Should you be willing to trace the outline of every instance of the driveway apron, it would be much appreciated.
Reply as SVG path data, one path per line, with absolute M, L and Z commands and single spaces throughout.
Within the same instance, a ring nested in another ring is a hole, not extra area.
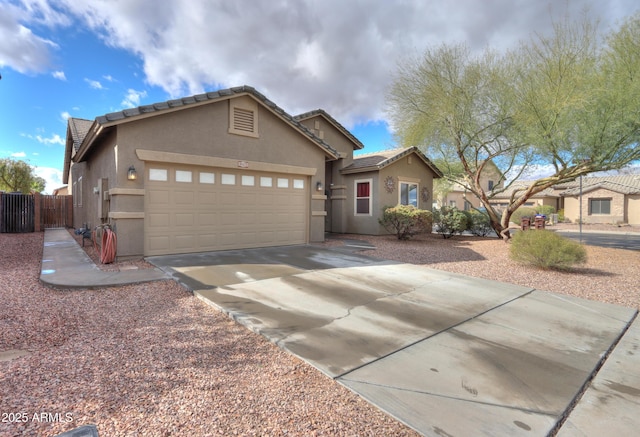
M 423 435 L 546 435 L 562 427 L 565 421 L 574 428 L 589 429 L 588 417 L 577 423 L 566 419 L 584 390 L 638 313 L 633 309 L 565 296 L 494 281 L 479 279 L 414 265 L 382 261 L 345 250 L 327 249 L 308 245 L 157 257 L 147 259 L 192 290 L 198 297 L 224 311 L 234 319 L 312 365 Z M 638 425 L 633 409 L 637 404 L 625 402 L 633 425 Z M 615 368 L 607 381 L 618 381 Z M 617 405 L 614 414 L 625 414 L 626 410 Z

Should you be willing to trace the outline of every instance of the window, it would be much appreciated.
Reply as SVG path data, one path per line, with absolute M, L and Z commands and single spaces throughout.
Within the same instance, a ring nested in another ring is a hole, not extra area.
M 272 187 L 273 185 L 273 181 L 271 177 L 260 177 L 260 186 L 263 187 Z
M 201 172 L 199 175 L 199 180 L 201 184 L 214 184 L 215 182 L 215 173 Z
M 371 188 L 372 180 L 356 180 L 355 183 L 356 196 L 355 197 L 355 215 L 371 215 Z
M 78 197 L 77 204 L 78 208 L 83 206 L 83 178 L 81 175 L 78 179 L 77 184 L 77 191 Z
M 489 180 L 488 183 L 488 189 L 489 191 L 493 190 L 494 186 L 494 182 L 493 180 Z
M 277 187 L 280 188 L 288 188 L 289 186 L 289 179 L 287 178 L 278 178 L 277 181 Z
M 241 184 L 244 186 L 254 186 L 255 184 L 255 177 L 251 175 L 242 175 L 241 180 Z
M 168 173 L 166 169 L 157 169 L 151 168 L 149 171 L 149 180 L 152 181 L 167 181 L 168 179 Z
M 192 172 L 190 171 L 176 170 L 175 174 L 176 182 L 180 182 L 191 183 L 192 181 Z
M 293 179 L 293 188 L 296 189 L 304 189 L 304 180 L 302 179 Z
M 456 207 L 457 205 L 456 206 L 456 201 L 454 200 L 449 200 L 449 207 Z
M 470 211 L 472 208 L 472 206 L 470 202 L 466 200 L 464 202 L 464 211 Z
M 400 204 L 405 205 L 412 205 L 416 207 L 418 206 L 418 184 L 410 183 L 400 182 Z
M 235 175 L 233 174 L 222 174 L 221 177 L 221 183 L 224 185 L 235 185 Z
M 589 214 L 598 215 L 609 215 L 611 210 L 611 199 L 589 199 Z

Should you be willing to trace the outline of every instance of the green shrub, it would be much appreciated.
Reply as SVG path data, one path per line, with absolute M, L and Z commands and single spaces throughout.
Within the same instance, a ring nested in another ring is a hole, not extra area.
M 455 207 L 450 207 L 444 206 L 439 210 L 434 210 L 433 219 L 436 228 L 436 232 L 442 234 L 445 239 L 451 237 L 457 233 L 463 233 L 467 228 L 467 219 L 466 215 Z
M 384 208 L 383 215 L 379 222 L 388 232 L 396 234 L 397 238 L 401 240 L 405 240 L 420 232 L 429 231 L 432 229 L 433 219 L 432 213 L 427 210 L 422 210 L 417 208 L 412 205 L 397 205 L 397 206 Z
M 467 219 L 467 229 L 474 235 L 483 237 L 487 235 L 493 231 L 488 214 L 476 210 L 473 210 L 465 212 Z
M 536 213 L 544 215 L 548 217 L 549 219 L 550 215 L 555 213 L 555 207 L 554 207 L 550 205 L 537 205 L 535 209 Z
M 511 240 L 510 251 L 510 255 L 513 260 L 522 264 L 546 270 L 565 270 L 569 269 L 575 265 L 586 262 L 586 252 L 583 246 L 576 242 L 567 238 L 561 236 L 551 231 L 541 230 L 517 231 Z
M 558 222 L 561 223 L 565 222 L 564 209 L 559 209 L 558 212 Z
M 520 207 L 511 215 L 510 220 L 513 223 L 520 225 L 522 217 L 529 217 L 533 220 L 537 212 L 534 208 L 526 207 Z

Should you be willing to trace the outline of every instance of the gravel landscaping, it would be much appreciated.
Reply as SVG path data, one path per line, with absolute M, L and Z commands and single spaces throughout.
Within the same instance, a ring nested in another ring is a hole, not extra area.
M 43 233 L 28 234 L 0 234 L 0 352 L 12 350 L 28 351 L 28 355 L 0 362 L 0 436 L 52 436 L 85 424 L 97 424 L 100 436 L 321 435 L 416 435 L 413 431 L 384 414 L 339 384 L 198 300 L 172 280 L 99 290 L 52 290 L 38 282 L 43 242 Z M 509 260 L 507 243 L 497 239 L 458 236 L 446 240 L 436 234 L 419 236 L 409 241 L 398 241 L 392 236 L 375 237 L 350 235 L 345 238 L 366 240 L 377 247 L 364 254 L 414 264 L 632 307 L 640 308 L 640 252 L 588 247 L 588 263 L 570 272 L 539 271 L 521 267 Z M 146 267 L 145 261 L 130 261 L 104 266 L 111 270 Z M 325 246 L 341 245 L 343 241 L 332 239 Z
M 48 289 L 38 282 L 43 242 L 43 233 L 30 234 L 0 234 L 0 352 L 15 349 L 31 352 L 27 356 L 0 362 L 0 436 L 52 436 L 85 424 L 95 424 L 101 436 L 326 435 L 416 435 L 413 431 L 386 415 L 328 377 L 238 324 L 194 297 L 172 280 L 107 289 L 65 291 Z

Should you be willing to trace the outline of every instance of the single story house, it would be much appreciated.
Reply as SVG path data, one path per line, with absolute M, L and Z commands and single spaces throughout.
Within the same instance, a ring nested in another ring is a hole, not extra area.
M 582 217 L 583 223 L 599 223 L 640 225 L 640 175 L 603 176 L 582 176 L 582 188 L 580 188 L 580 178 L 573 181 L 556 185 L 532 196 L 524 206 L 534 207 L 538 205 L 548 205 L 554 207 L 556 211 L 563 209 L 565 219 L 577 223 L 580 219 L 580 211 L 582 207 Z M 507 191 L 495 196 L 491 203 L 500 206 L 505 205 L 513 190 L 519 187 L 528 186 L 530 182 L 524 181 L 517 181 Z
M 434 201 L 435 206 L 440 207 L 446 206 L 451 207 L 455 207 L 460 210 L 468 211 L 472 209 L 478 209 L 484 206 L 478 197 L 460 184 L 453 184 L 447 188 L 447 181 L 442 180 L 438 182 L 442 185 L 442 189 L 436 188 L 436 197 Z M 503 187 L 505 178 L 503 174 L 498 168 L 493 161 L 489 161 L 480 174 L 479 183 L 487 193 Z
M 384 232 L 377 222 L 382 206 L 408 201 L 430 210 L 430 203 L 421 200 L 432 196 L 433 180 L 442 174 L 418 149 L 398 150 L 379 159 L 354 158 L 354 152 L 363 148 L 363 144 L 326 112 L 317 110 L 293 117 L 252 87 L 242 86 L 110 113 L 91 120 L 69 118 L 67 131 L 64 174 L 74 201 L 74 227 L 94 227 L 107 223 L 116 233 L 118 258 L 298 244 L 324 241 L 326 231 L 377 234 Z

